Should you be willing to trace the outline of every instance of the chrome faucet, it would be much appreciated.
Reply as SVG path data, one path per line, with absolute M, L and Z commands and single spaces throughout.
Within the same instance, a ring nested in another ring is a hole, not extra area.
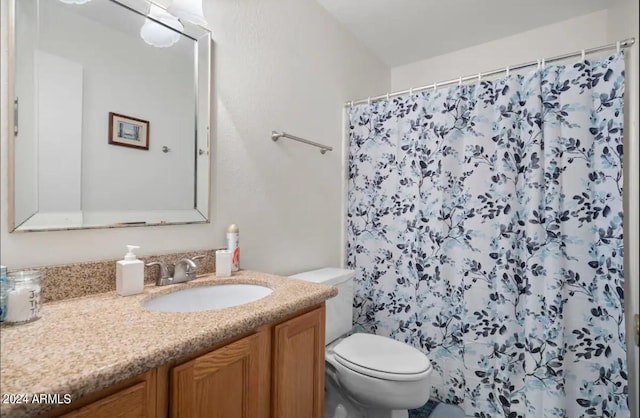
M 188 281 L 192 280 L 196 278 L 196 272 L 198 268 L 197 264 L 192 260 L 188 258 L 183 258 L 175 264 L 174 269 L 173 279 L 173 283 L 179 283 Z
M 170 275 L 169 270 L 166 263 L 162 260 L 145 264 L 148 267 L 156 266 L 156 265 L 160 267 L 160 276 L 156 280 L 156 286 L 162 286 L 174 283 L 173 282 L 173 278 Z
M 151 262 L 146 264 L 147 267 L 158 266 L 160 267 L 160 275 L 156 280 L 156 286 L 161 286 L 186 282 L 195 279 L 199 266 L 199 260 L 208 256 L 205 255 L 199 255 L 192 259 L 184 258 L 177 262 L 173 267 L 173 276 L 172 278 L 167 263 L 162 260 Z

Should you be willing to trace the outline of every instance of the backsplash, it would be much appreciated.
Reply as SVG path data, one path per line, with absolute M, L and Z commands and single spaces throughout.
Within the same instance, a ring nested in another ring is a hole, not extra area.
M 116 263 L 119 259 L 102 261 L 70 264 L 44 267 L 30 268 L 41 272 L 43 276 L 42 281 L 41 299 L 43 303 L 107 292 L 115 291 L 115 275 Z M 215 272 L 215 249 L 138 257 L 146 263 L 162 260 L 172 264 L 185 257 L 192 258 L 198 255 L 208 256 L 199 261 L 198 275 Z M 159 267 L 145 267 L 144 272 L 145 284 L 152 284 L 160 274 Z

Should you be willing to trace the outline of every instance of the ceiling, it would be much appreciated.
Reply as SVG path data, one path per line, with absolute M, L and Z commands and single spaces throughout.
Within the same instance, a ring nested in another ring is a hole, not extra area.
M 607 0 L 316 0 L 334 16 L 386 64 L 393 67 L 417 61 L 490 41 L 599 10 L 607 8 Z

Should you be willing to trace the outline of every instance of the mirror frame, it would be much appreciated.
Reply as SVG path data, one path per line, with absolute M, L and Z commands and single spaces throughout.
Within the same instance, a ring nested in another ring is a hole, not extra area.
M 8 0 L 7 19 L 7 42 L 8 46 L 7 57 L 7 74 L 8 78 L 7 99 L 8 134 L 7 161 L 8 208 L 7 212 L 9 232 L 30 232 L 93 229 L 105 229 L 129 227 L 170 225 L 203 224 L 210 223 L 212 214 L 211 191 L 212 158 L 211 135 L 211 100 L 212 78 L 212 39 L 211 32 L 208 28 L 188 22 L 182 22 L 184 27 L 182 34 L 194 41 L 194 51 L 198 51 L 202 48 L 206 50 L 205 74 L 200 74 L 199 56 L 195 55 L 194 82 L 197 87 L 195 90 L 194 105 L 196 109 L 196 117 L 194 125 L 195 156 L 194 185 L 196 192 L 193 211 L 199 213 L 204 220 L 185 221 L 133 222 L 118 222 L 110 224 L 98 225 L 39 227 L 21 227 L 24 223 L 16 225 L 15 200 L 16 187 L 15 180 L 15 145 L 18 114 L 18 107 L 15 99 L 16 67 L 16 3 L 22 0 Z M 199 126 L 205 121 L 206 148 L 208 167 L 206 175 L 206 207 L 207 213 L 203 214 L 197 207 L 197 191 L 198 187 L 197 154 L 202 151 L 198 146 L 199 135 L 200 131 Z M 110 2 L 136 13 L 161 25 L 167 27 L 164 23 L 152 19 L 146 14 L 124 0 L 108 0 Z M 165 7 L 151 0 L 141 0 L 150 5 L 155 5 L 165 9 Z M 205 95 L 202 106 L 199 104 L 203 94 Z M 206 81 L 205 85 L 200 85 L 202 80 Z

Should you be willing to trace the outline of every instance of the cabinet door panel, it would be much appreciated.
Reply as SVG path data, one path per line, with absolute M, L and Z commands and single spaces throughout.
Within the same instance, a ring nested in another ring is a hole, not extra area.
M 172 416 L 183 418 L 269 418 L 270 372 L 270 338 L 268 332 L 262 331 L 216 350 L 174 368 L 172 372 Z
M 273 383 L 273 416 L 279 418 L 324 418 L 324 349 L 325 337 L 324 332 L 325 310 L 323 305 L 322 307 L 277 325 L 274 330 Z
M 142 382 L 92 403 L 68 414 L 64 415 L 65 418 L 141 418 L 153 416 L 148 411 L 148 386 L 146 382 Z

